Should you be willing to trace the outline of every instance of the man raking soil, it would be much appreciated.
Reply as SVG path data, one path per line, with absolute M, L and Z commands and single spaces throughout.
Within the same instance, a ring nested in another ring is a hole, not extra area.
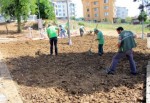
M 135 63 L 133 57 L 133 53 L 132 49 L 136 47 L 136 44 L 134 39 L 136 36 L 130 31 L 126 31 L 121 27 L 119 27 L 116 29 L 119 35 L 118 48 L 118 53 L 113 57 L 111 65 L 107 71 L 107 74 L 114 74 L 115 70 L 116 70 L 116 66 L 117 66 L 119 60 L 124 57 L 126 56 L 129 61 L 130 64 L 131 74 L 136 75 L 137 73 L 137 71 Z

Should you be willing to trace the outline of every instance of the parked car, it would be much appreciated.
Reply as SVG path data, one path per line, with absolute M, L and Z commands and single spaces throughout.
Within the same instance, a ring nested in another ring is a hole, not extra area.
M 136 25 L 141 23 L 140 22 L 138 19 L 137 19 L 132 19 L 132 24 Z

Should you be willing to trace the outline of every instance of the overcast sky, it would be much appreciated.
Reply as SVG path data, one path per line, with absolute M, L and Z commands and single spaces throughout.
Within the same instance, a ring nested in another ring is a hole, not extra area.
M 133 17 L 138 15 L 139 13 L 138 7 L 139 7 L 140 2 L 133 2 L 133 0 L 116 0 L 116 6 L 123 7 L 127 7 L 129 11 L 128 14 L 128 16 Z M 73 2 L 75 2 L 77 6 L 77 17 L 83 17 L 83 9 L 81 0 L 73 0 Z

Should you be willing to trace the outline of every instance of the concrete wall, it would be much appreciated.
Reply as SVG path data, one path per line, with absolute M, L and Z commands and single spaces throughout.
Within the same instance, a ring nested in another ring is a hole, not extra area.
M 0 15 L 0 23 L 4 23 L 5 22 L 5 18 L 4 17 Z

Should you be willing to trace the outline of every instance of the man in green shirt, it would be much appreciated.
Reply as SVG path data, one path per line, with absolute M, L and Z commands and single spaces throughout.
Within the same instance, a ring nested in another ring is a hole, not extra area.
M 102 56 L 103 52 L 104 38 L 103 33 L 97 29 L 94 29 L 94 33 L 97 34 L 97 39 L 99 43 L 98 48 L 98 52 L 99 56 Z
M 53 55 L 53 46 L 55 46 L 55 55 L 58 55 L 57 40 L 58 42 L 57 37 L 58 37 L 57 32 L 57 30 L 59 35 L 59 29 L 57 27 L 53 26 L 50 24 L 49 23 L 47 30 L 47 34 L 49 38 L 50 46 L 50 55 Z
M 117 66 L 119 60 L 124 57 L 126 56 L 129 61 L 130 64 L 131 74 L 136 75 L 137 73 L 137 71 L 135 63 L 133 57 L 133 53 L 132 49 L 136 47 L 136 44 L 134 39 L 136 36 L 130 31 L 126 31 L 121 27 L 119 27 L 116 29 L 119 35 L 118 46 L 118 53 L 113 57 L 111 65 L 107 71 L 107 74 L 114 74 L 115 70 L 116 70 L 116 66 Z

